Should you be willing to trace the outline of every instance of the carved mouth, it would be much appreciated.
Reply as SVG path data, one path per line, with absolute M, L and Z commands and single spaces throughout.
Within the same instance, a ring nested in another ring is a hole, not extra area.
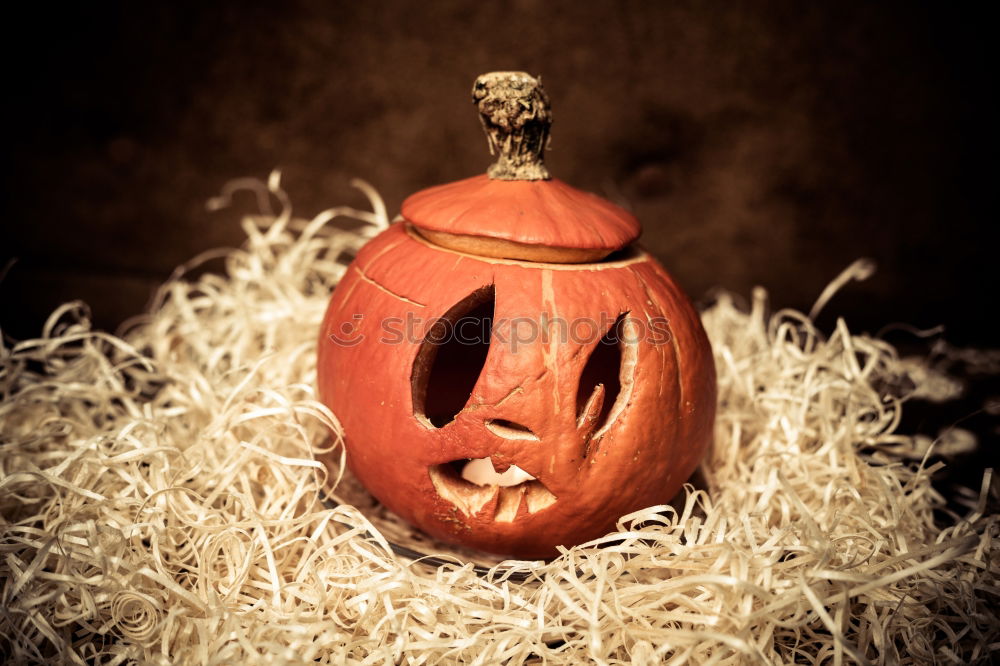
M 551 506 L 558 499 L 541 482 L 517 466 L 512 465 L 502 473 L 496 472 L 490 458 L 457 460 L 429 467 L 429 474 L 435 489 L 442 498 L 452 503 L 466 516 L 476 515 L 485 509 L 492 510 L 494 522 L 512 522 L 518 515 L 531 514 Z

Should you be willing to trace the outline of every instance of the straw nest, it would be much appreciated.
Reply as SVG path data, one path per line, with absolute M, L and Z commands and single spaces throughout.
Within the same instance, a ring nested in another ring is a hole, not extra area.
M 234 182 L 213 205 L 223 205 L 237 188 L 252 188 L 265 210 L 242 221 L 248 240 L 242 249 L 224 252 L 226 272 L 185 280 L 183 268 L 161 288 L 151 310 L 118 337 L 91 329 L 83 304 L 67 304 L 52 314 L 40 338 L 0 346 L 0 659 L 12 663 L 312 663 L 404 664 L 639 663 L 965 663 L 989 659 L 1000 651 L 998 517 L 990 508 L 992 477 L 957 501 L 965 516 L 948 510 L 931 483 L 936 466 L 926 463 L 927 443 L 895 432 L 911 375 L 931 372 L 878 339 L 850 334 L 843 321 L 825 338 L 804 314 L 786 310 L 768 313 L 762 289 L 742 308 L 725 292 L 703 313 L 719 372 L 720 406 L 715 443 L 697 480 L 670 506 L 653 507 L 622 518 L 614 535 L 571 549 L 551 562 L 496 562 L 430 542 L 381 509 L 336 466 L 326 469 L 315 456 L 341 450 L 338 422 L 313 393 L 315 334 L 329 295 L 354 251 L 389 222 L 379 197 L 366 185 L 373 212 L 338 207 L 309 220 L 294 219 L 276 173 L 266 183 Z M 824 303 L 843 282 L 867 272 L 863 263 L 853 266 L 820 299 Z M 426 562 L 395 554 L 394 544 L 438 557 Z M 356 220 L 350 232 L 336 218 Z

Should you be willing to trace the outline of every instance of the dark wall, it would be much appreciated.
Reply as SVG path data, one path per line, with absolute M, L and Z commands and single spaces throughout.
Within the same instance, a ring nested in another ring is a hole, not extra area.
M 807 308 L 825 284 L 858 255 L 875 257 L 880 269 L 871 281 L 851 288 L 832 305 L 853 327 L 874 329 L 889 321 L 949 325 L 952 340 L 995 345 L 989 322 L 997 284 L 992 209 L 995 107 L 988 105 L 984 17 L 964 9 L 930 8 L 914 3 L 704 3 L 518 1 L 517 2 L 296 2 L 251 9 L 244 3 L 124 3 L 39 13 L 8 24 L 5 57 L 8 114 L 0 255 L 19 258 L 0 284 L 0 325 L 17 337 L 35 335 L 45 315 L 63 299 L 81 298 L 91 302 L 97 324 L 109 329 L 143 308 L 151 290 L 176 265 L 204 249 L 241 242 L 236 212 L 208 213 L 202 204 L 228 180 L 280 168 L 299 213 L 310 215 L 333 204 L 365 202 L 346 182 L 357 175 L 376 185 L 394 213 L 405 196 L 416 189 L 482 172 L 489 160 L 468 93 L 476 74 L 497 69 L 521 69 L 544 76 L 557 121 L 549 163 L 556 176 L 630 206 L 645 224 L 644 240 L 695 297 L 717 284 L 746 294 L 755 283 L 769 288 L 775 304 Z

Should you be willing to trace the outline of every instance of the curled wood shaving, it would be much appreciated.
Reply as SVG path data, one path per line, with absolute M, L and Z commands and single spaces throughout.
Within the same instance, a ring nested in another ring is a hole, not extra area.
M 184 268 L 162 287 L 152 311 L 118 337 L 92 330 L 83 304 L 70 303 L 53 313 L 39 338 L 0 346 L 0 659 L 13 663 L 326 663 L 343 664 L 652 663 L 913 663 L 986 661 L 1000 651 L 998 525 L 993 474 L 968 499 L 969 515 L 948 517 L 925 463 L 928 444 L 895 432 L 904 399 L 878 389 L 903 370 L 891 345 L 850 333 L 842 320 L 826 338 L 798 311 L 767 313 L 766 295 L 759 289 L 746 310 L 725 293 L 703 314 L 719 367 L 720 406 L 715 444 L 698 477 L 671 506 L 653 507 L 622 518 L 616 533 L 567 551 L 551 562 L 502 562 L 433 543 L 378 506 L 344 471 L 337 418 L 316 400 L 314 354 L 317 325 L 351 254 L 389 222 L 378 195 L 365 185 L 374 213 L 336 207 L 309 220 L 295 219 L 276 173 L 265 183 L 239 182 L 212 205 L 223 205 L 236 187 L 251 188 L 265 209 L 244 221 L 245 247 L 224 253 L 227 273 L 185 280 Z M 401 545 L 445 562 L 434 566 L 396 554 Z M 352 232 L 337 227 L 343 217 L 367 223 Z M 325 451 L 342 461 L 327 468 L 316 460 Z

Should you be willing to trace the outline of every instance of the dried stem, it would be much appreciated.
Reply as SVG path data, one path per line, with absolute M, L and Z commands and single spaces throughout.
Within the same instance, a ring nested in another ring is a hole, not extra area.
M 482 124 L 487 136 L 491 154 L 500 156 L 487 172 L 490 178 L 502 180 L 542 180 L 550 177 L 544 165 L 544 151 L 547 147 L 552 118 L 549 101 L 540 80 L 522 72 L 493 72 L 477 77 L 472 93 L 473 101 L 479 109 Z

